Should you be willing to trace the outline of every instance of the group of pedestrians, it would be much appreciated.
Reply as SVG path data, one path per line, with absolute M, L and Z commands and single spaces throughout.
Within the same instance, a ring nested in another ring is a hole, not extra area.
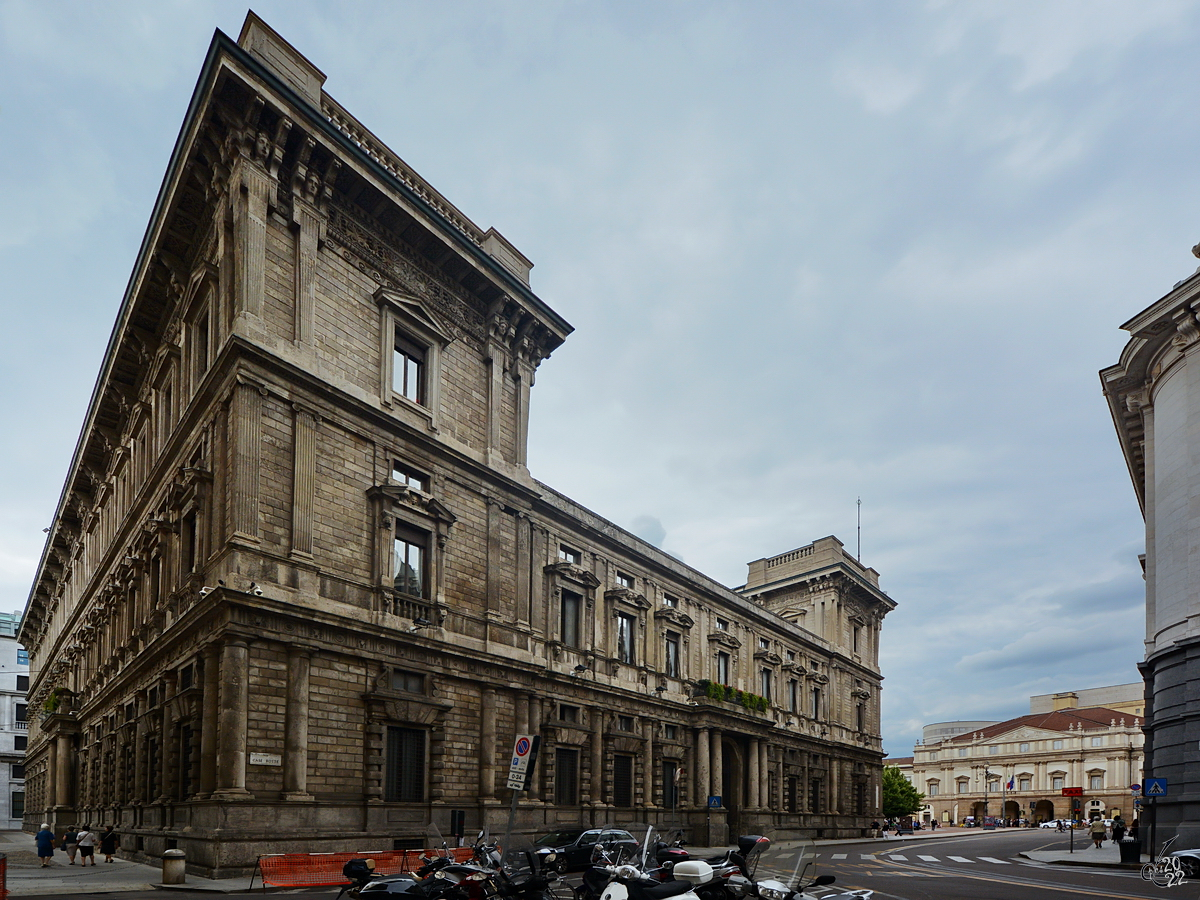
M 112 825 L 107 826 L 99 836 L 86 825 L 79 828 L 72 826 L 66 831 L 60 842 L 47 823 L 42 823 L 39 832 L 34 836 L 38 855 L 41 861 L 41 868 L 49 867 L 55 851 L 56 846 L 60 846 L 68 856 L 70 865 L 75 865 L 77 855 L 81 866 L 96 865 L 95 854 L 98 845 L 99 852 L 105 855 L 105 861 L 110 864 L 119 846 L 119 838 Z

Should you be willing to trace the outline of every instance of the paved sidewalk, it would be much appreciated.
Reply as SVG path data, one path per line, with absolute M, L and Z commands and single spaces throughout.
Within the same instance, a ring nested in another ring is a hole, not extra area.
M 116 858 L 108 865 L 101 854 L 95 866 L 82 867 L 78 862 L 72 867 L 64 851 L 56 849 L 50 868 L 41 868 L 35 856 L 36 850 L 32 836 L 20 832 L 0 831 L 0 851 L 8 855 L 7 886 L 12 897 L 37 896 L 65 897 L 75 893 L 113 893 L 159 889 L 166 891 L 194 891 L 226 893 L 248 890 L 250 877 L 213 880 L 189 874 L 185 885 L 161 885 L 161 867 L 142 864 Z M 255 890 L 262 884 L 256 877 Z

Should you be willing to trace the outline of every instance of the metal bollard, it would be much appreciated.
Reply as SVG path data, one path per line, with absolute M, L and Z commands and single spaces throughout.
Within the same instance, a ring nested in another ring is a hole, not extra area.
M 165 850 L 162 856 L 162 885 L 186 884 L 186 856 L 184 851 L 177 849 Z

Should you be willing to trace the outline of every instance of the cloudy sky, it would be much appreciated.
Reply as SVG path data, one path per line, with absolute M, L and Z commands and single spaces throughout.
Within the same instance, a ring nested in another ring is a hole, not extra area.
M 534 261 L 533 288 L 577 329 L 537 373 L 530 448 L 532 474 L 730 586 L 744 583 L 747 563 L 834 533 L 856 552 L 856 499 L 861 497 L 861 555 L 899 606 L 885 621 L 883 733 L 890 754 L 909 755 L 924 723 L 1023 715 L 1033 694 L 1136 681 L 1143 629 L 1142 521 L 1096 375 L 1125 345 L 1119 325 L 1194 270 L 1200 171 L 1200 4 L 1181 2 L 852 2 L 262 2 L 254 9 L 328 74 L 326 89 L 479 225 L 496 227 Z M 236 38 L 246 11 L 244 2 L 61 3 L 0 0 L 0 327 L 6 339 L 0 412 L 0 610 L 23 608 L 105 347 L 172 146 L 215 27 Z

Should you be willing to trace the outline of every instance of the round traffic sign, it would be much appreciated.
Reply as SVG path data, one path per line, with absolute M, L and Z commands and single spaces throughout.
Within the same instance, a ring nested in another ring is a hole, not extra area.
M 518 756 L 524 756 L 528 754 L 530 750 L 531 744 L 528 738 L 522 737 L 516 743 L 515 751 Z
M 1138 783 L 1130 784 L 1130 789 L 1133 791 L 1140 791 L 1142 786 Z

